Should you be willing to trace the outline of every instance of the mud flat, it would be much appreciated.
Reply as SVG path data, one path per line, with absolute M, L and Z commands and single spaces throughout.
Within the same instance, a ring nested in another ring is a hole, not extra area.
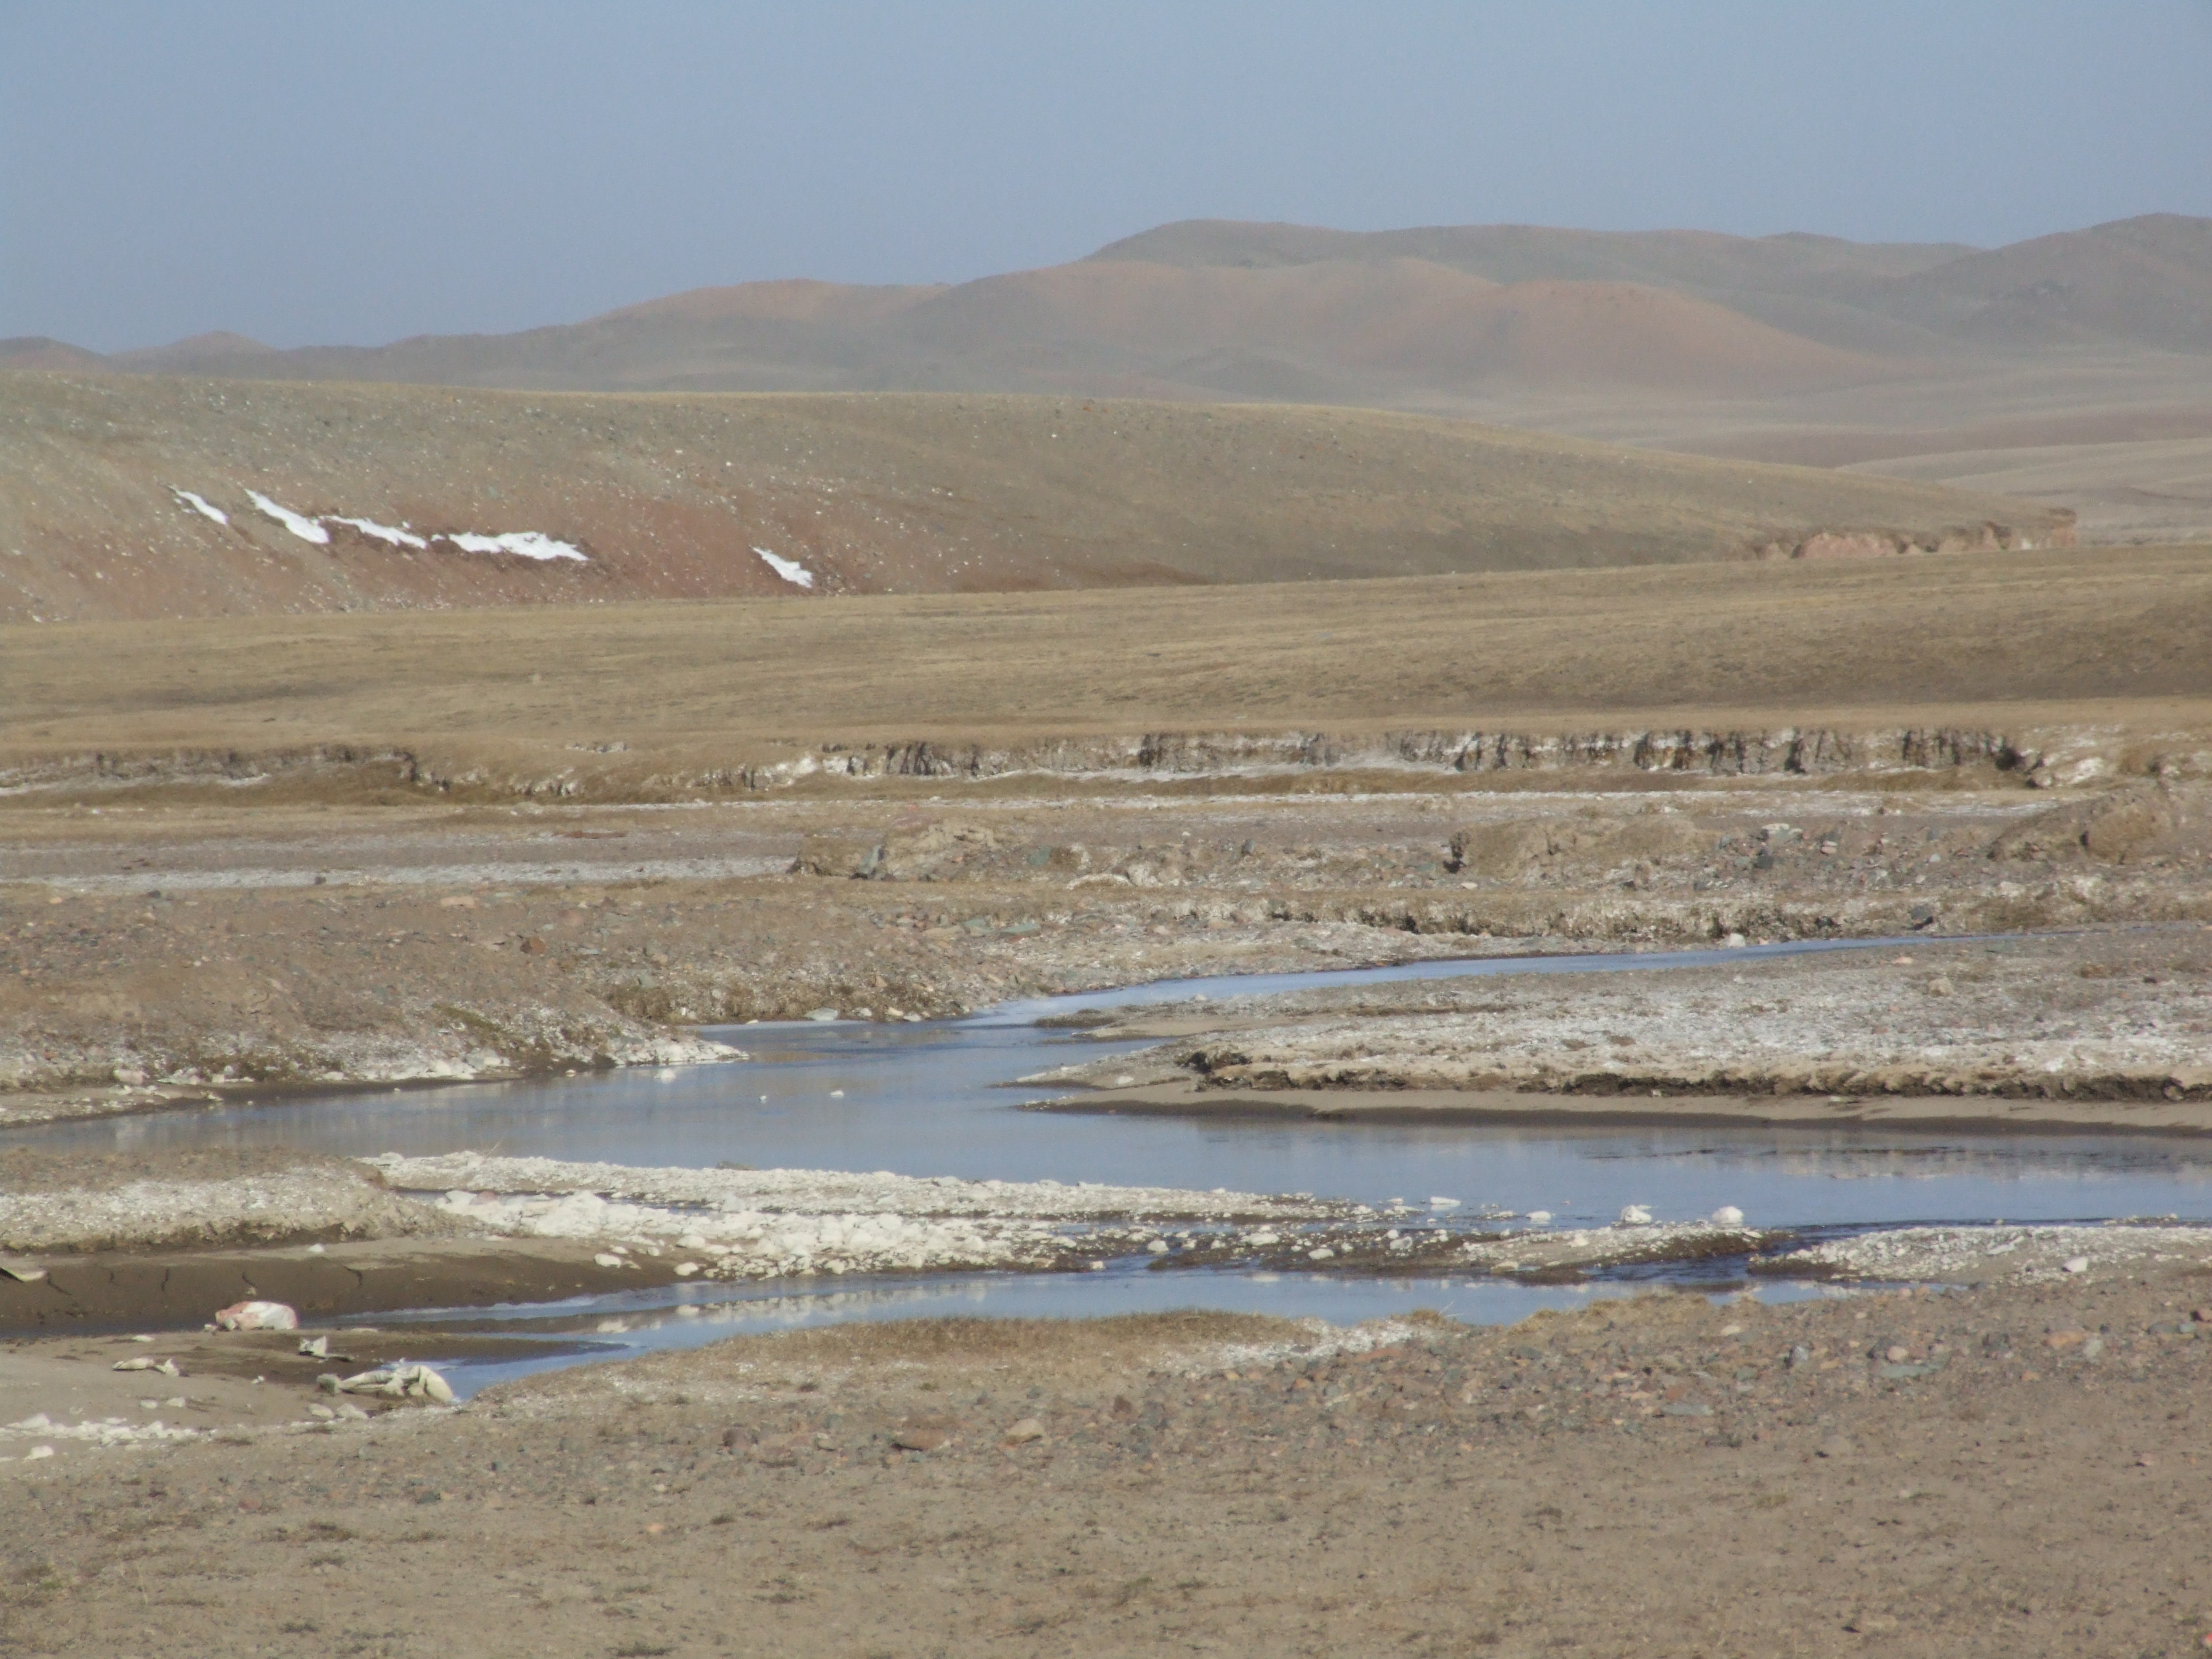
M 500 1386 L 458 1410 L 407 1407 L 364 1422 L 311 1415 L 319 1396 L 241 1339 L 221 1367 L 195 1346 L 178 1381 L 110 1370 L 114 1359 L 171 1351 L 122 1339 L 0 1349 L 14 1419 L 0 1429 L 0 1548 L 14 1565 L 0 1629 L 16 1652 L 231 1651 L 372 1629 L 383 1644 L 569 1654 L 718 1652 L 728 1643 L 732 1560 L 741 1561 L 750 1641 L 787 1654 L 1036 1652 L 1040 1642 L 1127 1654 L 1194 1644 L 1229 1651 L 1612 1650 L 1667 1628 L 1720 1650 L 2001 1655 L 2193 1650 L 2207 1630 L 2200 1399 L 2212 1353 L 2203 1266 L 2147 1259 L 1942 1293 L 1863 1293 L 1782 1305 L 1662 1294 L 1484 1330 L 1430 1316 L 1346 1330 L 1230 1316 L 862 1326 L 736 1341 Z

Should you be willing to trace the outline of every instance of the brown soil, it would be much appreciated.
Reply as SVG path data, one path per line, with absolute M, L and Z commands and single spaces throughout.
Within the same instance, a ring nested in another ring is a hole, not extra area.
M 763 548 L 811 572 L 815 604 L 838 595 L 1160 586 L 1680 562 L 1788 553 L 1820 532 L 1881 532 L 1885 550 L 2054 544 L 2071 538 L 2064 510 L 1834 472 L 1654 454 L 1417 416 L 1340 410 L 1000 397 L 624 397 L 62 376 L 1 370 L 0 623 L 798 594 L 755 550 Z M 337 517 L 401 527 L 419 537 L 538 532 L 574 544 L 588 562 L 392 544 Z M 253 491 L 325 524 L 323 544 L 300 538 L 256 507 Z M 228 517 L 217 524 L 177 492 L 193 492 Z
M 0 1626 L 13 1650 L 233 1652 L 344 1642 L 358 1651 L 576 1654 L 1041 1652 L 1516 1653 L 1572 1650 L 2023 1656 L 2196 1651 L 2212 1620 L 2197 1563 L 2208 1550 L 2196 1416 L 2205 1364 L 2203 1270 L 2166 1267 L 2133 1277 L 1769 1307 L 1681 1296 L 1610 1303 L 1496 1331 L 1415 1320 L 1365 1352 L 1334 1351 L 1276 1322 L 1194 1315 L 1135 1321 L 863 1327 L 759 1339 L 499 1388 L 457 1416 L 402 1411 L 370 1424 L 311 1424 L 305 1394 L 271 1377 L 213 1442 L 1 1464 L 0 1548 L 12 1565 Z M 46 1348 L 41 1395 L 66 1420 L 64 1361 Z M 89 1346 L 75 1398 L 88 1402 L 112 1350 Z

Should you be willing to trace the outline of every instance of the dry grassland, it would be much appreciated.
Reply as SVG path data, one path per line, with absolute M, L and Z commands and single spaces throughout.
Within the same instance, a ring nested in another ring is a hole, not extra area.
M 617 396 L 0 374 L 0 623 L 797 594 L 756 550 L 803 565 L 815 597 L 1248 582 L 1684 562 L 1793 550 L 1819 532 L 1881 532 L 1924 545 L 2049 544 L 2071 530 L 2069 514 L 2025 502 L 1820 470 L 1655 453 L 1423 416 L 1308 407 L 1231 407 L 1009 396 Z M 587 562 L 465 551 L 438 534 L 538 532 L 580 548 Z M 322 523 L 319 544 L 288 531 L 254 503 L 255 493 Z M 412 528 L 428 545 L 410 548 L 340 520 Z M 228 520 L 219 524 L 175 492 L 193 491 Z
M 907 597 L 319 617 L 0 629 L 11 765 L 191 751 L 275 756 L 313 744 L 398 745 L 453 765 L 556 763 L 614 788 L 669 768 L 729 768 L 823 744 L 921 740 L 1004 742 L 1181 730 L 1366 729 L 1506 721 L 1529 729 L 1895 720 L 2201 727 L 2212 685 L 2212 549 L 2172 548 L 1863 562 L 1463 576 L 1202 591 Z

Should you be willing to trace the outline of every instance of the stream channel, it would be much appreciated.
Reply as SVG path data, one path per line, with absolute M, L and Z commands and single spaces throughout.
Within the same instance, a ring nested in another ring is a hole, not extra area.
M 1013 1079 L 1075 1060 L 1150 1046 L 1103 1043 L 1037 1022 L 1086 1010 L 1408 980 L 1526 973 L 1631 972 L 1726 962 L 1748 970 L 1757 960 L 1808 951 L 1893 947 L 1899 940 L 1808 941 L 1723 951 L 1483 958 L 1310 974 L 1198 979 L 1005 1005 L 963 1019 L 913 1024 L 777 1023 L 706 1030 L 753 1055 L 745 1062 L 367 1094 L 359 1092 L 53 1126 L 24 1139 L 87 1150 L 280 1145 L 340 1155 L 475 1152 L 647 1166 L 744 1165 L 1247 1190 L 1431 1207 L 1435 1224 L 1494 1226 L 1498 1213 L 1548 1210 L 1559 1226 L 1603 1225 L 1635 1202 L 1662 1221 L 1693 1219 L 1734 1204 L 1753 1226 L 1800 1229 L 1809 1237 L 1879 1226 L 1929 1223 L 2096 1221 L 2133 1215 L 2212 1219 L 2212 1139 L 2129 1134 L 1949 1134 L 1850 1127 L 1821 1129 L 1367 1124 L 1031 1113 Z M 547 1360 L 456 1364 L 447 1374 L 463 1394 L 542 1365 L 837 1320 L 969 1315 L 1050 1317 L 1201 1307 L 1353 1322 L 1428 1307 L 1470 1322 L 1504 1322 L 1659 1282 L 1733 1290 L 1744 1285 L 1740 1261 L 1598 1273 L 1586 1285 L 1520 1285 L 1482 1275 L 1424 1278 L 1202 1269 L 1156 1270 L 1141 1256 L 1090 1273 L 866 1275 L 685 1285 L 553 1305 L 378 1315 L 380 1326 L 422 1322 L 428 1358 L 440 1328 L 547 1336 Z M 1817 1286 L 1765 1280 L 1764 1298 L 1823 1293 Z

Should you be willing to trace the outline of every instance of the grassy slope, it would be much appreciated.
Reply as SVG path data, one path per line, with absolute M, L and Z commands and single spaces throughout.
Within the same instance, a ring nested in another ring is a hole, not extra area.
M 2212 550 L 2200 548 L 1450 577 L 1205 590 L 760 601 L 0 629 L 10 722 L 3 759 L 213 748 L 260 754 L 333 740 L 402 743 L 447 757 L 579 767 L 730 766 L 823 742 L 1294 727 L 1514 724 L 1576 727 L 1735 720 L 2072 720 L 2203 729 L 2212 706 Z M 612 763 L 596 746 L 627 744 Z
M 1882 529 L 1929 537 L 1994 520 L 2045 540 L 2053 520 L 2032 505 L 1882 478 L 1640 452 L 1417 416 L 1307 407 L 1220 407 L 991 396 L 611 396 L 0 374 L 0 622 L 763 595 L 788 591 L 751 550 L 763 545 L 814 570 L 822 592 L 946 592 L 1284 580 L 1659 563 L 1735 557 L 1821 529 Z M 297 539 L 252 510 L 249 489 L 304 514 L 341 514 L 431 531 L 544 531 L 589 550 L 587 567 L 398 550 L 341 529 L 326 548 Z M 171 486 L 199 492 L 232 515 L 222 526 L 179 504 Z

